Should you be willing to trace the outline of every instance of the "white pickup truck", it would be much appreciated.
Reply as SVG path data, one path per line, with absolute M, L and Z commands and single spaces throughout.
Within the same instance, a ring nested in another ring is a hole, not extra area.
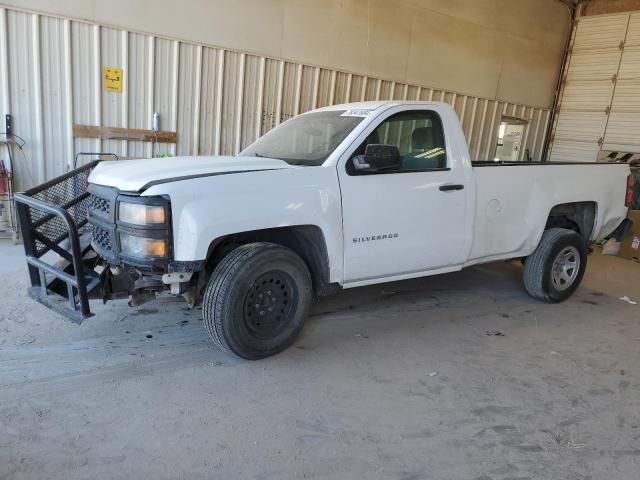
M 360 102 L 321 108 L 292 118 L 263 136 L 235 157 L 192 157 L 100 162 L 89 175 L 88 223 L 92 226 L 92 247 L 98 256 L 94 270 L 99 272 L 103 299 L 114 297 L 119 282 L 136 305 L 153 298 L 160 290 L 183 296 L 192 307 L 201 301 L 205 327 L 213 342 L 225 351 L 247 359 L 260 359 L 289 347 L 300 331 L 314 295 L 324 295 L 339 289 L 450 272 L 475 264 L 514 258 L 524 259 L 524 287 L 534 298 L 550 302 L 564 301 L 577 289 L 586 268 L 588 244 L 612 233 L 626 217 L 625 192 L 630 167 L 625 164 L 498 163 L 472 161 L 456 112 L 444 102 Z

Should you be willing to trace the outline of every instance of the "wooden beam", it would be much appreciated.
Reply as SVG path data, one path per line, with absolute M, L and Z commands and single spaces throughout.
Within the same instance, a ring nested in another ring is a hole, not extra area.
M 158 131 L 128 128 L 110 127 L 87 125 L 73 125 L 73 136 L 76 138 L 98 138 L 104 140 L 120 140 L 139 141 L 163 143 L 177 143 L 177 132 Z

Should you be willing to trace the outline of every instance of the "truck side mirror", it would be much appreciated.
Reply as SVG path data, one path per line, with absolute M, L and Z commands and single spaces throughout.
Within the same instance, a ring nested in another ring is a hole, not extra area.
M 355 170 L 364 173 L 381 173 L 387 171 L 398 170 L 400 167 L 400 157 L 398 148 L 394 145 L 376 144 L 368 144 L 364 155 L 360 155 L 353 158 L 353 163 Z

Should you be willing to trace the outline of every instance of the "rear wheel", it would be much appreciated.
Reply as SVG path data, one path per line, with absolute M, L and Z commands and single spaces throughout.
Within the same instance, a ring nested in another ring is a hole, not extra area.
M 224 351 L 246 359 L 255 360 L 276 354 L 291 345 L 301 330 L 312 301 L 312 285 L 309 271 L 303 260 L 290 249 L 272 243 L 253 243 L 239 247 L 224 257 L 211 276 L 203 300 L 203 318 L 206 330 L 215 344 Z
M 526 290 L 531 296 L 547 302 L 559 302 L 563 301 L 573 294 L 578 287 L 583 277 L 587 262 L 587 249 L 583 237 L 571 230 L 559 228 L 552 228 L 544 232 L 539 244 L 535 251 L 524 261 L 524 282 Z

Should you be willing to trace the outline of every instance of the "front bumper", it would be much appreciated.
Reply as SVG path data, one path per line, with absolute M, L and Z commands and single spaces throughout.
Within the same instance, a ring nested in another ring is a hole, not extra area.
M 172 262 L 171 225 L 168 198 L 134 196 L 111 188 L 88 184 L 88 178 L 99 161 L 94 161 L 22 193 L 17 194 L 15 198 L 30 279 L 29 296 L 75 323 L 80 323 L 93 315 L 90 308 L 90 300 L 106 300 L 130 298 L 130 305 L 134 306 L 155 298 L 156 292 L 175 288 L 163 282 L 164 272 L 196 272 L 202 268 L 202 262 Z M 166 207 L 165 223 L 151 228 L 128 225 L 118 221 L 118 199 L 125 199 L 129 202 L 159 202 Z M 167 242 L 166 255 L 162 258 L 136 258 L 125 255 L 120 247 L 120 232 L 146 237 L 164 238 Z M 195 302 L 196 294 L 180 283 L 181 278 L 178 274 L 176 288 L 192 306 Z M 193 284 L 193 275 L 186 276 Z

